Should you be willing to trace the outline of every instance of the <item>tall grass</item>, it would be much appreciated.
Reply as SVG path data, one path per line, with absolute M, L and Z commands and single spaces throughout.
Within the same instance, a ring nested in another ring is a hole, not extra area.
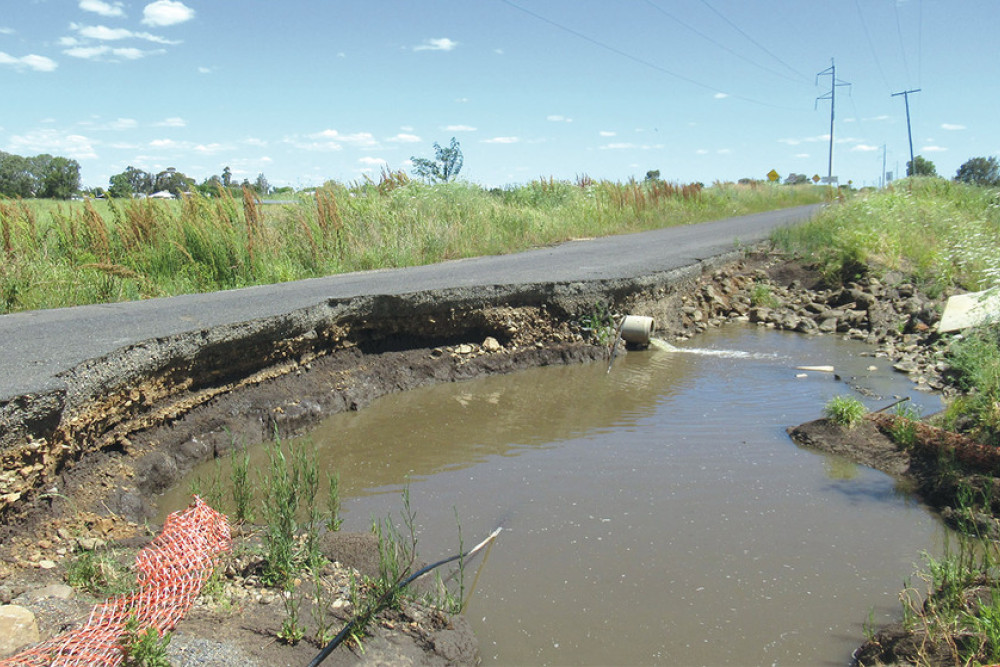
M 0 200 L 0 313 L 236 288 L 368 269 L 416 265 L 469 256 L 506 253 L 583 236 L 602 236 L 670 226 L 820 201 L 823 189 L 806 187 L 716 184 L 709 188 L 658 181 L 617 183 L 578 177 L 575 183 L 543 178 L 521 186 L 489 190 L 467 183 L 429 185 L 411 181 L 401 172 L 384 172 L 379 179 L 346 185 L 333 183 L 281 205 L 265 205 L 249 190 L 238 201 L 225 189 L 210 197 L 195 194 L 178 201 L 138 200 L 89 200 L 82 202 Z
M 873 267 L 900 272 L 906 279 L 915 281 L 932 295 L 954 286 L 973 291 L 1000 286 L 1000 191 L 933 178 L 909 178 L 884 191 L 851 198 L 840 205 L 828 208 L 808 223 L 775 232 L 773 239 L 786 249 L 813 258 L 832 283 L 852 280 L 860 273 Z

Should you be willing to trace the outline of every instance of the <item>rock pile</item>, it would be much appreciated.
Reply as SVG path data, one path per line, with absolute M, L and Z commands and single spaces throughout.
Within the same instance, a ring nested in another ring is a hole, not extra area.
M 935 300 L 923 295 L 910 283 L 891 284 L 873 277 L 834 288 L 807 288 L 801 279 L 792 279 L 786 285 L 776 279 L 767 268 L 748 270 L 739 264 L 719 270 L 703 279 L 695 289 L 683 296 L 681 310 L 685 332 L 693 334 L 728 321 L 742 321 L 773 328 L 810 334 L 830 334 L 863 341 L 878 348 L 874 356 L 889 358 L 897 371 L 906 372 L 918 386 L 931 390 L 946 391 L 947 387 L 941 376 L 949 368 L 943 357 L 945 344 L 935 331 L 944 300 Z

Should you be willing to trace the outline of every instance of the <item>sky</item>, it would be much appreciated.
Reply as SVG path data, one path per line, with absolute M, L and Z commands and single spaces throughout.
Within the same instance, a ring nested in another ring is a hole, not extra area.
M 459 142 L 465 162 L 459 178 L 488 187 L 514 186 L 539 178 L 576 181 L 579 176 L 623 182 L 656 169 L 666 181 L 710 183 L 793 173 L 827 176 L 830 148 L 831 91 L 834 95 L 833 172 L 841 184 L 880 185 L 882 170 L 904 173 L 911 150 L 934 163 L 940 175 L 951 178 L 968 158 L 1000 155 L 999 0 L 436 0 L 0 0 L 0 150 L 25 156 L 48 153 L 78 160 L 83 187 L 107 186 L 110 177 L 132 166 L 154 173 L 173 167 L 200 182 L 229 166 L 235 178 L 254 181 L 262 172 L 272 186 L 311 187 L 332 179 L 348 183 L 411 166 L 410 157 L 434 157 L 434 143 Z M 906 100 L 913 131 L 907 130 Z

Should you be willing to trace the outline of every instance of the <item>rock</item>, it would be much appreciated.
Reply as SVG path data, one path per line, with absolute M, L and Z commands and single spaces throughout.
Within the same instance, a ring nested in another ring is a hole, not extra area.
M 474 351 L 474 347 L 469 344 L 462 344 L 455 347 L 454 350 L 455 353 L 461 355 L 466 355 L 470 354 Z
M 70 586 L 63 584 L 52 584 L 26 592 L 24 596 L 31 600 L 57 599 L 66 600 L 72 599 L 75 594 L 74 589 Z
M 106 545 L 105 541 L 98 538 L 88 537 L 81 537 L 77 539 L 77 543 L 82 550 L 87 551 L 92 551 Z
M 34 615 L 29 609 L 16 605 L 5 605 L 0 608 L 0 657 L 5 657 L 14 653 L 17 649 L 40 640 L 38 625 Z
M 503 348 L 500 344 L 495 338 L 491 337 L 487 337 L 482 344 L 482 348 L 487 352 L 498 352 Z

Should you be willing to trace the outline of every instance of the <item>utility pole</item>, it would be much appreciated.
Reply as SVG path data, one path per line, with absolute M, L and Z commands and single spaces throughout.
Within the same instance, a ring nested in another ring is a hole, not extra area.
M 886 150 L 887 146 L 885 143 L 883 146 L 882 167 L 882 171 L 880 181 L 880 189 L 884 188 L 886 184 L 885 180 L 886 172 Z
M 825 70 L 817 74 L 816 78 L 818 86 L 818 77 L 828 75 L 831 77 L 831 88 L 830 92 L 815 99 L 818 107 L 818 101 L 827 99 L 831 100 L 830 132 L 828 170 L 827 183 L 833 185 L 833 175 L 832 171 L 833 157 L 834 133 L 835 107 L 835 91 L 838 86 L 850 86 L 850 83 L 839 81 L 836 77 L 835 59 L 831 58 L 831 66 Z
M 908 97 L 909 94 L 920 92 L 921 89 L 913 89 L 895 93 L 890 96 L 896 97 L 902 95 L 904 98 L 906 111 L 908 134 L 910 158 L 910 169 L 911 173 L 915 169 L 914 160 L 913 148 Z

